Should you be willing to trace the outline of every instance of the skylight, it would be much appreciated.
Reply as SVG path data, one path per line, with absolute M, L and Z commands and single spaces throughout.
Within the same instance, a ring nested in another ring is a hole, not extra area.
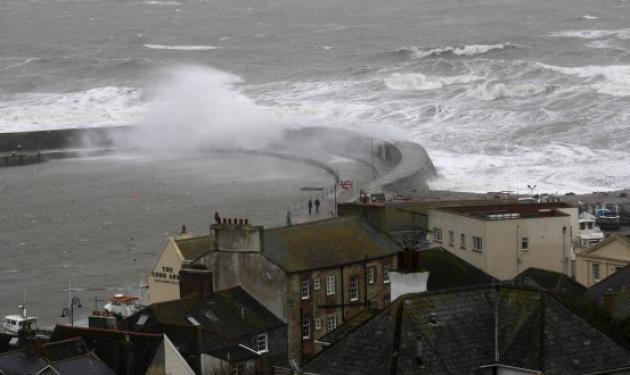
M 147 323 L 149 316 L 145 314 L 142 314 L 138 319 L 136 323 L 137 326 L 143 326 Z
M 200 323 L 194 318 L 195 317 L 189 316 L 185 318 L 188 320 L 189 324 L 190 323 L 194 326 L 200 326 Z

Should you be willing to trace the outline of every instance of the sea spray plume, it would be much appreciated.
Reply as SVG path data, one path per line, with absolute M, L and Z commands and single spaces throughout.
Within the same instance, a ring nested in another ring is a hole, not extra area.
M 169 158 L 185 156 L 204 150 L 213 149 L 259 149 L 281 137 L 285 126 L 282 122 L 257 106 L 253 101 L 238 91 L 235 86 L 242 82 L 241 78 L 232 74 L 209 67 L 197 66 L 179 66 L 158 71 L 157 86 L 153 90 L 154 94 L 153 107 L 146 115 L 140 126 L 128 140 L 127 146 L 141 149 L 149 153 Z

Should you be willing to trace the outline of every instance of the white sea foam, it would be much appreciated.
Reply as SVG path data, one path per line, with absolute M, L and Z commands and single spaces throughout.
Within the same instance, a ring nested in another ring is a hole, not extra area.
M 599 17 L 586 14 L 587 15 L 583 15 L 582 18 L 588 20 L 594 20 L 599 18 Z
M 472 75 L 446 76 L 431 77 L 420 73 L 395 73 L 384 79 L 384 82 L 387 87 L 393 90 L 404 91 L 415 91 L 434 90 L 442 88 L 449 85 L 458 84 L 465 84 L 474 82 L 483 78 L 481 77 Z
M 485 82 L 474 86 L 467 88 L 467 96 L 473 98 L 489 101 L 505 98 L 514 98 L 523 99 L 528 98 L 553 91 L 553 86 L 547 85 L 538 85 L 530 83 L 507 86 L 502 83 L 495 83 Z
M 143 1 L 144 4 L 151 5 L 181 5 L 181 3 L 177 1 Z
M 504 43 L 502 44 L 495 44 L 489 45 L 485 44 L 475 45 L 451 46 L 428 49 L 420 49 L 414 46 L 408 47 L 402 47 L 399 51 L 408 51 L 416 58 L 424 58 L 434 56 L 439 56 L 449 54 L 460 56 L 472 56 L 484 54 L 492 51 L 505 49 L 512 46 L 508 43 Z
M 141 99 L 141 91 L 133 88 L 107 86 L 78 92 L 62 93 L 29 93 L 7 96 L 0 98 L 0 132 L 25 131 L 60 128 L 81 127 L 128 124 L 137 118 L 146 108 Z
M 144 44 L 143 46 L 148 49 L 167 50 L 191 51 L 207 51 L 220 49 L 221 47 L 217 46 L 207 45 L 172 45 L 150 44 Z
M 605 94 L 622 97 L 630 96 L 630 65 L 604 66 L 565 67 L 551 65 L 539 64 L 546 68 L 563 74 L 576 76 L 587 80 L 587 83 L 598 92 Z
M 553 37 L 568 38 L 573 38 L 590 40 L 597 39 L 609 38 L 614 37 L 620 39 L 630 39 L 630 28 L 623 29 L 602 29 L 570 30 L 554 32 L 548 34 Z

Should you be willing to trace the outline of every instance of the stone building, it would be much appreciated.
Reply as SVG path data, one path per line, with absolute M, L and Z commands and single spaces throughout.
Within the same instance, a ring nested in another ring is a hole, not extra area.
M 369 307 L 384 308 L 390 301 L 389 271 L 396 268 L 396 255 L 400 249 L 392 240 L 376 231 L 363 220 L 356 217 L 341 217 L 311 223 L 265 230 L 261 227 L 249 225 L 243 221 L 210 225 L 210 236 L 171 240 L 156 267 L 181 267 L 183 263 L 193 267 L 201 267 L 213 273 L 215 290 L 221 290 L 240 286 L 286 322 L 288 335 L 288 358 L 299 361 L 315 354 L 318 349 L 315 341 L 361 311 Z M 151 292 L 153 302 L 155 297 L 168 295 L 164 291 L 177 284 L 155 283 Z M 165 256 L 167 251 L 175 255 L 179 253 L 196 254 L 196 259 L 181 260 L 186 257 Z M 176 293 L 171 293 L 172 298 L 180 298 Z

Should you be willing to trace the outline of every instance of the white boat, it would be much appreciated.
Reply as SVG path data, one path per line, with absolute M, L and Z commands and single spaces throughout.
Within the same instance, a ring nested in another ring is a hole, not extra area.
M 5 317 L 1 325 L 2 331 L 5 333 L 13 335 L 18 335 L 19 331 L 27 327 L 33 330 L 37 330 L 37 317 L 32 316 L 28 316 L 25 306 L 21 305 L 17 307 L 20 309 L 20 314 L 11 315 L 5 316 Z
M 598 225 L 603 229 L 618 229 L 620 226 L 620 217 L 618 214 L 618 209 L 615 207 L 614 209 L 603 207 L 596 210 L 596 216 Z
M 123 319 L 128 317 L 139 311 L 140 309 L 139 303 L 140 299 L 139 297 L 126 295 L 122 294 L 115 294 L 113 297 L 109 298 L 109 302 L 105 304 L 104 309 L 110 314 L 117 317 L 119 319 Z
M 601 241 L 605 238 L 604 234 L 599 227 L 597 223 L 597 218 L 593 215 L 587 212 L 583 212 L 579 215 L 579 219 L 578 246 L 581 248 L 586 248 L 592 246 L 592 245 Z

